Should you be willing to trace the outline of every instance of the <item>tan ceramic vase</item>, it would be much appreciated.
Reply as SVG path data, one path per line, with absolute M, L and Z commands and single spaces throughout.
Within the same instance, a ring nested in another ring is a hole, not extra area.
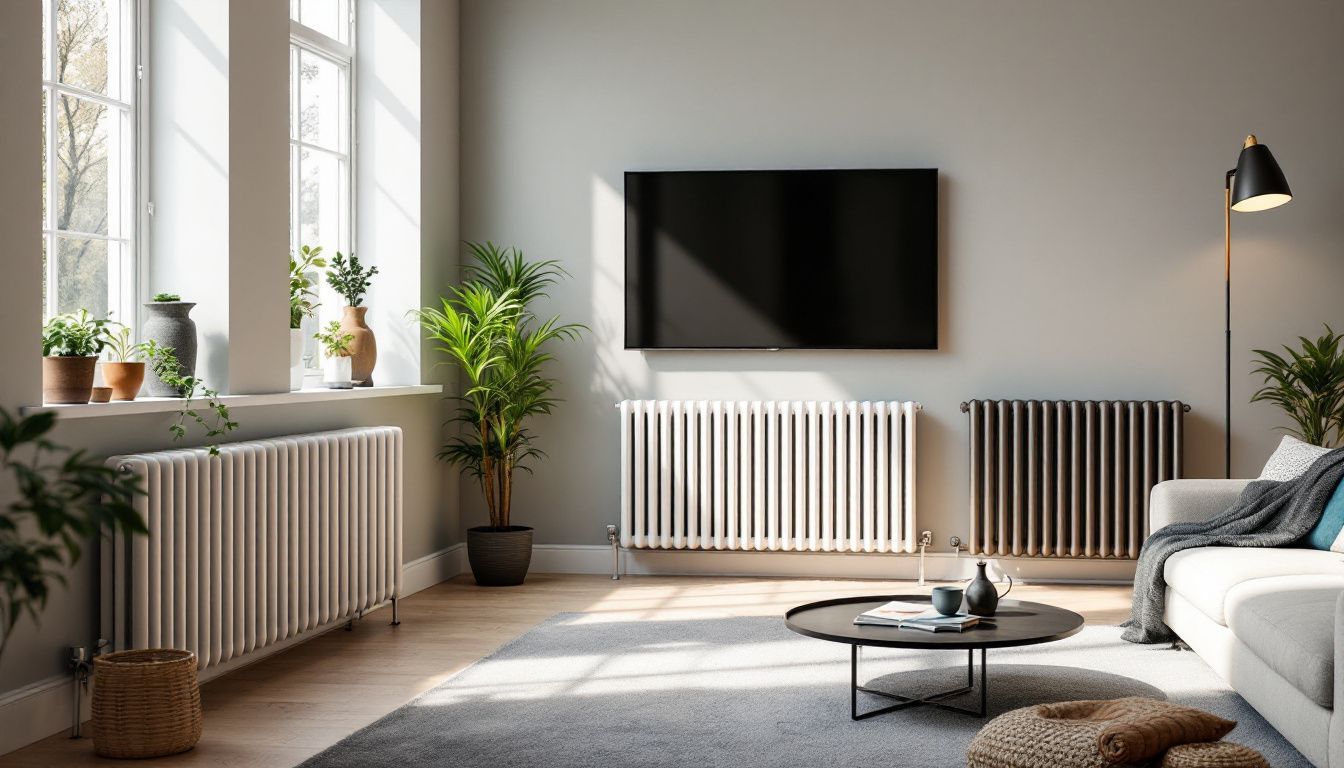
M 43 403 L 48 404 L 65 404 L 88 403 L 92 394 L 97 356 L 48 356 L 42 358 L 42 381 Z
M 372 331 L 365 322 L 365 316 L 368 308 L 363 306 L 355 307 L 345 306 L 339 326 L 344 333 L 350 334 L 353 338 L 349 346 L 352 367 L 351 376 L 355 386 L 364 387 L 373 386 L 372 373 L 376 363 L 377 355 L 376 341 Z
M 103 378 L 106 385 L 112 389 L 112 400 L 123 401 L 135 400 L 145 379 L 146 366 L 145 362 L 101 362 Z

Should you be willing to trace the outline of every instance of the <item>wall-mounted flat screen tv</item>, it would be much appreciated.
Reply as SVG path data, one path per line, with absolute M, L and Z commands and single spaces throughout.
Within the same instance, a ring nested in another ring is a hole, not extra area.
M 938 325 L 937 171 L 933 169 L 850 169 L 846 170 L 642 171 L 625 173 L 625 347 L 633 349 L 936 349 Z

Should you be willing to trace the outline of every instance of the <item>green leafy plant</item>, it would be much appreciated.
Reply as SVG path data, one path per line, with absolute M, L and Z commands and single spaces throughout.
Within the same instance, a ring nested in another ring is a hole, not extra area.
M 172 293 L 157 293 L 153 296 L 152 301 L 157 302 L 176 302 L 181 301 L 180 295 Z
M 314 338 L 320 342 L 329 357 L 350 357 L 349 345 L 353 340 L 353 334 L 342 331 L 340 321 L 330 321 L 324 329 L 314 334 Z
M 47 356 L 72 357 L 85 357 L 99 355 L 109 342 L 107 331 L 110 320 L 93 318 L 86 310 L 81 309 L 78 313 L 70 313 L 53 316 L 44 325 L 42 333 L 42 355 Z
M 168 386 L 176 390 L 185 401 L 178 413 L 176 419 L 169 429 L 175 441 L 186 437 L 188 420 L 195 423 L 203 430 L 206 439 L 224 436 L 239 426 L 231 418 L 228 407 L 219 401 L 219 393 L 197 377 L 184 375 L 179 361 L 173 349 L 151 340 L 144 343 L 144 352 L 155 375 Z M 208 448 L 211 455 L 218 455 L 218 445 L 210 444 Z M 195 405 L 196 400 L 205 400 L 204 415 L 201 408 Z
M 348 306 L 357 307 L 361 305 L 364 295 L 368 291 L 371 277 L 379 272 L 376 266 L 364 269 L 353 252 L 347 260 L 339 250 L 330 263 L 326 278 L 329 285 L 346 300 Z
M 1344 436 L 1344 338 L 1325 325 L 1325 334 L 1314 340 L 1299 336 L 1300 349 L 1283 346 L 1283 356 L 1266 350 L 1254 350 L 1260 363 L 1252 372 L 1264 376 L 1264 386 L 1253 395 L 1250 402 L 1269 402 L 1284 410 L 1296 427 L 1285 427 L 1286 431 L 1313 445 L 1337 445 Z
M 111 362 L 138 362 L 147 356 L 147 343 L 131 343 L 131 337 L 132 331 L 130 327 L 118 324 L 116 333 L 107 332 L 107 347 Z
M 80 560 L 83 542 L 107 527 L 138 534 L 147 531 L 132 503 L 141 492 L 137 479 L 86 457 L 84 451 L 67 449 L 52 442 L 48 436 L 55 424 L 55 413 L 38 413 L 18 420 L 0 407 L 0 462 L 18 486 L 16 496 L 0 513 L 0 658 L 14 633 L 15 626 L 25 614 L 37 623 L 53 586 L 65 582 L 62 572 Z
M 449 439 L 438 456 L 478 480 L 489 511 L 491 528 L 504 529 L 510 525 L 514 471 L 531 471 L 527 461 L 544 457 L 527 427 L 532 417 L 551 413 L 557 401 L 551 394 L 556 381 L 543 375 L 544 365 L 554 357 L 544 349 L 551 340 L 576 340 L 586 327 L 575 324 L 560 324 L 557 316 L 541 321 L 530 310 L 531 301 L 546 295 L 546 289 L 565 274 L 556 261 L 527 262 L 519 250 L 488 243 L 467 243 L 475 262 L 465 268 L 466 280 L 441 301 L 441 306 L 421 309 L 412 313 L 450 362 L 464 373 L 467 385 L 454 421 L 466 425 L 462 436 Z
M 315 302 L 317 294 L 313 289 L 315 282 L 308 276 L 313 270 L 327 267 L 327 261 L 321 257 L 322 247 L 312 247 L 305 245 L 300 248 L 298 260 L 291 256 L 289 264 L 290 318 L 290 329 L 300 329 L 304 317 L 314 317 L 319 304 Z

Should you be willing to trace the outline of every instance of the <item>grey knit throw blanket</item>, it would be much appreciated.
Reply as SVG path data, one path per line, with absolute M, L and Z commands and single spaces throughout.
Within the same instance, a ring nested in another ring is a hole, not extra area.
M 1337 449 L 1320 457 L 1298 479 L 1282 482 L 1264 480 L 1250 483 L 1235 503 L 1224 513 L 1206 522 L 1174 523 L 1152 534 L 1142 548 L 1135 575 L 1131 618 L 1123 624 L 1123 639 L 1136 643 L 1170 642 L 1176 637 L 1163 621 L 1166 586 L 1163 567 L 1170 556 L 1185 549 L 1210 546 L 1245 547 L 1273 547 L 1291 545 L 1306 536 L 1319 521 L 1326 505 L 1344 474 L 1344 449 Z

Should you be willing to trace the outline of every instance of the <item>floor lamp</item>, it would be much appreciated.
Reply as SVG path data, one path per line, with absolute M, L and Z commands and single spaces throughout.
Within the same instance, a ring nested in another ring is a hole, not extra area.
M 1245 212 L 1263 211 L 1283 205 L 1293 198 L 1284 174 L 1267 146 L 1259 143 L 1254 135 L 1247 135 L 1235 169 L 1227 171 L 1225 179 L 1225 456 L 1225 476 L 1231 478 L 1231 293 L 1230 289 L 1231 255 L 1230 223 L 1232 211 Z

